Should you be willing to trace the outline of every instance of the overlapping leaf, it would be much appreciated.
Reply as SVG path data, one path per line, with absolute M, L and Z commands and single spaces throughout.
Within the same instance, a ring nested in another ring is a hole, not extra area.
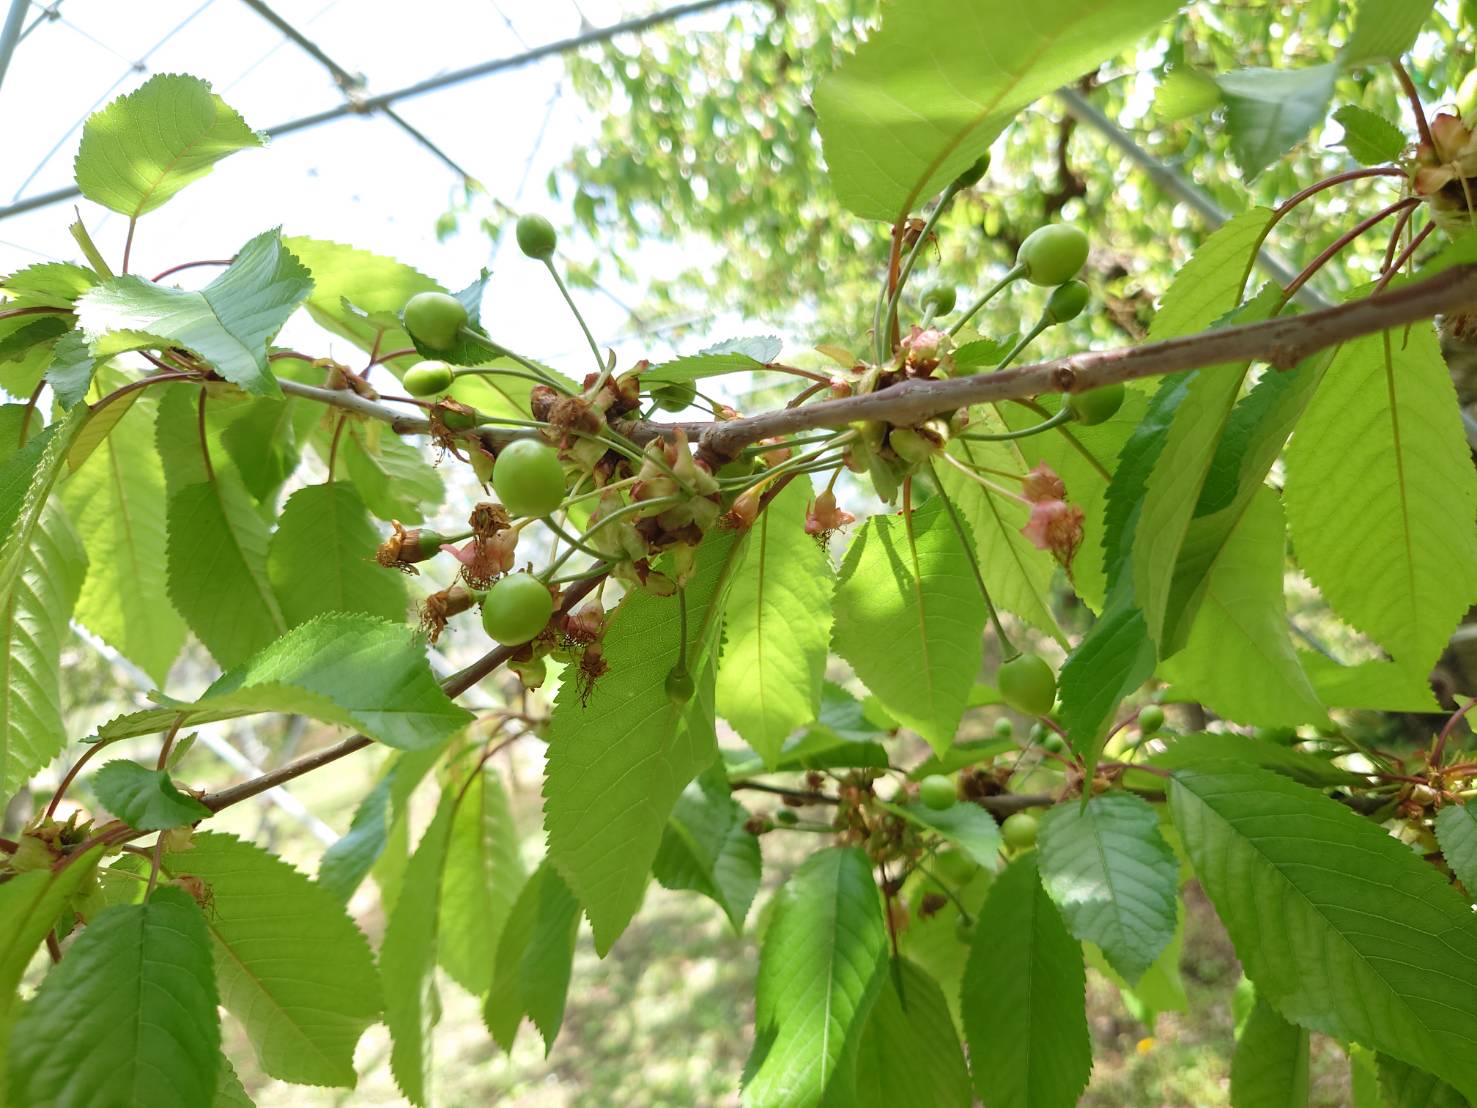
M 378 1017 L 381 1005 L 379 979 L 367 941 L 336 899 L 295 868 L 257 846 L 222 833 L 196 832 L 188 849 L 164 855 L 164 869 L 172 877 L 195 877 L 208 891 L 205 919 L 212 942 L 220 1002 L 242 1022 L 265 1072 L 280 1079 L 304 1084 L 352 1086 L 355 1079 L 353 1054 L 363 1030 Z
M 898 964 L 899 984 L 889 975 L 870 1013 L 857 1052 L 856 1101 L 863 1108 L 894 1108 L 906 1104 L 925 1104 L 935 1108 L 968 1108 L 972 1098 L 969 1075 L 947 1002 L 938 984 L 913 962 L 903 959 Z
M 731 796 L 725 771 L 717 764 L 687 787 L 676 803 L 653 865 L 653 874 L 666 889 L 690 889 L 710 898 L 721 907 L 736 931 L 741 929 L 750 905 L 758 889 L 762 862 L 758 839 L 745 827 L 750 813 Z
M 1336 62 L 1324 65 L 1289 69 L 1245 68 L 1221 75 L 1217 80 L 1226 108 L 1226 122 L 1233 156 L 1248 181 L 1253 179 L 1307 135 L 1326 116 L 1340 68 Z
M 551 1049 L 562 1022 L 582 908 L 555 869 L 546 862 L 532 874 L 519 894 L 498 944 L 494 979 L 483 1010 L 483 1019 L 495 1041 L 506 1051 L 511 1052 L 521 1022 L 526 1015 L 542 1035 L 546 1052 Z
M 403 576 L 375 564 L 374 553 L 380 539 L 354 486 L 344 481 L 304 487 L 288 498 L 268 548 L 267 569 L 287 626 L 295 626 L 327 612 L 358 612 L 393 621 L 404 620 L 407 602 Z
M 93 790 L 108 811 L 137 830 L 162 830 L 189 825 L 209 816 L 211 811 L 196 798 L 180 792 L 164 770 L 151 770 L 127 759 L 119 759 L 104 764 L 92 780 Z
M 1259 996 L 1236 1043 L 1231 1069 L 1231 1102 L 1234 1108 L 1299 1108 L 1308 1104 L 1310 1081 L 1309 1032 L 1285 1021 L 1266 1000 Z
M 100 737 L 109 739 L 150 733 L 172 725 L 177 718 L 190 725 L 266 711 L 302 714 L 359 730 L 388 745 L 410 750 L 436 747 L 473 719 L 470 713 L 450 701 L 435 680 L 426 661 L 425 646 L 408 628 L 362 615 L 336 613 L 317 618 L 290 631 L 243 664 L 223 674 L 194 702 L 168 702 L 166 706 L 122 716 L 99 729 Z
M 437 951 L 440 964 L 457 983 L 474 995 L 483 996 L 492 985 L 499 939 L 527 875 L 519 854 L 519 838 L 507 795 L 496 772 L 485 768 L 472 779 L 458 805 L 451 827 L 441 891 Z

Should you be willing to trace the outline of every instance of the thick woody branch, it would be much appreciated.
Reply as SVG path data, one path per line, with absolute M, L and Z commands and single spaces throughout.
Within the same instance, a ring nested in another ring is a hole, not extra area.
M 1080 354 L 1010 370 L 945 380 L 914 380 L 868 395 L 821 402 L 710 425 L 701 440 L 706 451 L 722 459 L 734 456 L 740 448 L 765 438 L 819 428 L 839 428 L 861 419 L 910 425 L 933 415 L 976 404 L 1026 398 L 1050 392 L 1080 392 L 1110 384 L 1218 365 L 1264 361 L 1280 369 L 1290 368 L 1308 355 L 1359 337 L 1406 325 L 1463 308 L 1477 307 L 1477 267 L 1457 266 L 1425 280 L 1386 293 L 1320 311 L 1227 328 L 1140 346 Z

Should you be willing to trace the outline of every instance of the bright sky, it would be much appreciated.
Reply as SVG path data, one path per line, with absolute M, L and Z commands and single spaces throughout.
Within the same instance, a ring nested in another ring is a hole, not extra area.
M 238 153 L 139 223 L 131 269 L 148 275 L 185 260 L 228 256 L 266 227 L 341 241 L 400 259 L 454 289 L 472 281 L 483 264 L 495 270 L 482 321 L 514 348 L 583 373 L 590 356 L 550 281 L 507 240 L 495 258 L 485 237 L 474 230 L 438 244 L 433 225 L 460 187 L 457 175 L 386 117 L 352 117 L 276 139 L 264 150 Z M 158 73 L 184 72 L 205 78 L 254 128 L 263 129 L 338 105 L 344 99 L 325 68 L 239 0 L 62 0 L 47 5 L 33 1 L 26 25 L 50 9 L 60 18 L 44 19 L 21 40 L 0 91 L 0 206 L 70 184 L 82 122 L 91 111 Z M 582 17 L 600 27 L 665 7 L 663 0 L 428 0 L 413 7 L 397 0 L 271 0 L 273 9 L 348 71 L 365 74 L 371 95 L 580 33 Z M 397 104 L 396 109 L 497 197 L 522 210 L 544 211 L 559 225 L 565 213 L 552 209 L 544 180 L 571 148 L 595 135 L 596 122 L 576 96 L 561 87 L 565 63 L 557 56 L 511 72 L 481 78 Z M 40 260 L 77 258 L 69 232 L 73 201 L 0 220 L 0 274 Z M 665 342 L 611 341 L 628 334 L 625 309 L 598 293 L 575 294 L 598 338 L 617 347 L 623 366 L 642 356 L 671 353 Z M 120 259 L 126 220 L 79 199 L 84 220 L 106 257 Z M 653 249 L 640 258 L 645 271 L 679 261 L 671 251 Z M 316 339 L 312 352 L 350 356 L 341 340 Z M 591 258 L 598 245 L 578 240 L 560 244 L 574 256 Z M 627 303 L 639 303 L 640 293 L 611 279 L 610 290 Z M 696 29 L 727 17 L 721 12 L 687 18 L 682 26 Z M 714 340 L 747 331 L 730 319 Z M 179 276 L 181 283 L 208 280 L 213 271 Z M 519 340 L 534 324 L 541 334 L 532 346 Z M 704 344 L 688 339 L 683 352 Z

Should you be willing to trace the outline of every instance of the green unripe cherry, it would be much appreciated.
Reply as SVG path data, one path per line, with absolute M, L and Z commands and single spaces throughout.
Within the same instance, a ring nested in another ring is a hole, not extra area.
M 453 382 L 453 369 L 443 361 L 433 360 L 425 360 L 416 364 L 406 371 L 402 379 L 402 383 L 408 394 L 414 397 L 423 397 L 446 392 Z
M 658 408 L 670 412 L 681 412 L 693 403 L 696 397 L 696 383 L 688 381 L 657 385 L 650 390 L 651 398 Z
M 774 814 L 774 821 L 778 824 L 792 826 L 798 823 L 798 815 L 794 810 L 787 808 L 780 808 Z
M 1084 310 L 1090 299 L 1090 291 L 1085 283 L 1078 280 L 1071 280 L 1052 290 L 1045 309 L 1043 317 L 1050 325 L 1056 325 L 1073 320 Z
M 919 785 L 919 794 L 923 805 L 932 810 L 944 810 L 952 807 L 957 801 L 957 786 L 951 778 L 934 773 L 923 778 Z
M 1164 725 L 1165 717 L 1163 709 L 1157 705 L 1150 704 L 1141 710 L 1137 721 L 1140 732 L 1143 736 L 1149 736 L 1156 732 Z
M 566 492 L 564 473 L 556 451 L 546 444 L 530 439 L 522 439 L 511 443 L 498 453 L 493 467 L 492 480 L 493 488 L 504 507 L 514 516 L 546 517 L 554 512 L 563 501 Z
M 1047 287 L 1062 285 L 1074 278 L 1081 269 L 1087 258 L 1089 246 L 1086 234 L 1071 224 L 1049 224 L 1035 230 L 1023 241 L 1017 256 L 1017 263 L 1024 267 L 1024 274 L 1031 283 Z
M 997 686 L 1002 698 L 1007 704 L 1026 715 L 1045 716 L 1051 711 L 1055 700 L 1056 680 L 1050 665 L 1042 658 L 1032 653 L 1024 653 L 1003 663 L 997 672 Z
M 403 309 L 403 322 L 410 334 L 423 345 L 438 350 L 446 350 L 453 346 L 461 328 L 467 325 L 469 317 L 466 307 L 454 297 L 442 292 L 428 291 L 413 295 Z
M 515 646 L 531 641 L 544 629 L 553 613 L 553 599 L 547 587 L 530 573 L 520 572 L 507 575 L 492 585 L 484 598 L 481 612 L 484 629 L 491 638 L 506 646 Z
M 956 177 L 953 183 L 956 189 L 963 189 L 970 188 L 979 181 L 988 170 L 990 163 L 990 155 L 988 150 Z
M 1028 812 L 1021 811 L 1013 814 L 1004 821 L 1001 827 L 1002 838 L 1008 848 L 1014 851 L 1022 851 L 1034 847 L 1039 829 L 1039 823 L 1036 817 Z
M 1009 718 L 1001 718 L 996 720 L 993 728 L 993 732 L 996 738 L 1002 740 L 1010 740 L 1013 736 L 1014 732 L 1013 723 Z
M 1103 423 L 1117 413 L 1125 400 L 1125 386 L 1120 382 L 1079 393 L 1068 393 L 1064 401 L 1076 421 L 1089 426 Z
M 691 700 L 695 692 L 695 682 L 684 664 L 679 663 L 670 670 L 665 680 L 665 690 L 669 699 L 674 705 L 681 706 Z
M 551 223 L 542 216 L 535 214 L 528 214 L 520 217 L 517 222 L 515 233 L 519 247 L 526 256 L 538 260 L 545 261 L 552 257 L 556 247 L 557 235 Z
M 935 315 L 944 315 L 953 310 L 956 304 L 956 290 L 952 285 L 944 284 L 936 284 L 925 291 L 921 299 L 921 304 L 925 309 L 932 308 Z

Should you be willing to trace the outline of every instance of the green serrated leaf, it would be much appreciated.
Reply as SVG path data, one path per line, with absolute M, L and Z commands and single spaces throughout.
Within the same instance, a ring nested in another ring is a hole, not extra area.
M 178 1104 L 209 1104 L 215 1092 L 220 1055 L 220 1025 L 204 914 L 185 891 L 162 887 L 144 904 L 116 906 L 103 911 L 83 930 L 63 961 L 46 976 L 35 1000 L 20 1013 L 9 1041 L 10 1093 L 15 1104 L 107 1104 L 127 1108 L 153 1108 L 163 1100 Z
M 1310 1080 L 1308 1031 L 1284 1020 L 1264 997 L 1259 996 L 1239 1036 L 1232 1059 L 1230 1096 L 1233 1108 L 1305 1108 L 1308 1104 Z
M 120 422 L 61 488 L 58 494 L 82 537 L 90 566 L 77 605 L 77 620 L 125 656 L 162 686 L 186 636 L 186 625 L 172 605 L 167 590 L 165 479 L 153 439 L 157 408 L 152 398 L 136 401 L 131 418 Z M 106 373 L 103 378 L 110 386 L 115 378 Z
M 228 1058 L 223 1055 L 220 1059 L 215 1095 L 210 1108 L 254 1108 L 254 1103 L 246 1091 Z
M 1310 130 L 1325 119 L 1340 70 L 1338 63 L 1292 69 L 1244 68 L 1216 77 L 1226 106 L 1226 124 L 1230 137 L 1232 155 L 1247 180 L 1252 180 L 1304 138 Z
M 186 486 L 171 495 L 168 508 L 167 589 L 172 604 L 223 668 L 237 666 L 288 629 L 267 573 L 268 534 L 266 526 L 234 471 L 217 470 L 212 480 Z
M 585 908 L 591 922 L 598 952 L 607 952 L 637 909 L 673 805 L 684 786 L 718 757 L 710 726 L 696 729 L 666 694 L 666 677 L 678 657 L 679 600 L 634 591 L 624 599 L 604 640 L 604 657 L 610 668 L 585 699 L 574 681 L 562 683 L 554 709 L 544 790 L 549 856 Z M 688 634 L 685 655 L 690 672 L 701 674 L 716 644 L 734 568 L 743 552 L 743 540 L 731 532 L 711 535 L 699 550 L 697 571 L 685 588 Z
M 911 519 L 877 515 L 867 521 L 848 549 L 836 594 L 833 646 L 893 716 L 920 734 L 940 753 L 952 742 L 981 663 L 985 610 L 965 546 L 951 522 L 943 498 L 935 498 L 913 511 Z
M 1477 813 L 1464 804 L 1445 807 L 1438 812 L 1435 821 L 1435 830 L 1442 852 L 1456 877 L 1470 890 L 1477 887 Z
M 201 290 L 185 290 L 159 285 L 131 275 L 118 276 L 91 290 L 77 301 L 77 317 L 94 357 L 105 358 L 126 351 L 177 345 L 196 353 L 225 378 L 252 394 L 280 397 L 280 389 L 268 366 L 268 344 L 313 287 L 307 270 L 284 248 L 279 229 L 258 235 L 242 247 L 229 267 Z
M 1072 938 L 1038 876 L 1036 854 L 1030 851 L 1011 864 L 995 881 L 975 924 L 962 990 L 962 1012 L 975 1090 L 988 1108 L 1050 1108 L 1073 1105 L 1087 1084 L 1092 1062 L 1085 1012 L 1085 972 L 1080 945 Z
M 678 383 L 687 383 L 732 373 L 749 373 L 765 370 L 765 364 L 742 352 L 726 352 L 722 353 L 703 353 L 683 357 L 651 366 L 641 372 L 639 382 L 643 388 Z
M 69 448 L 87 419 L 85 409 L 77 408 L 65 417 L 49 425 L 39 434 L 0 463 L 0 551 L 0 595 L 8 594 L 28 560 L 33 535 L 48 499 L 59 477 Z
M 1398 58 L 1412 46 L 1420 29 L 1431 16 L 1435 0 L 1359 0 L 1353 32 L 1339 55 L 1340 64 L 1347 67 Z
M 54 505 L 43 513 L 10 588 L 0 593 L 0 617 L 3 621 L 7 679 L 0 687 L 0 798 L 9 798 L 63 749 L 69 738 L 60 709 L 61 648 L 70 635 L 68 626 L 87 568 L 87 557 L 62 508 Z
M 238 413 L 220 433 L 220 440 L 234 463 L 244 485 L 259 503 L 272 499 L 297 466 L 300 456 L 295 430 L 295 421 L 301 418 L 299 410 L 310 402 L 289 398 L 279 399 L 259 397 L 235 408 Z
M 80 295 L 98 283 L 99 277 L 87 268 L 68 262 L 45 262 L 21 268 L 0 280 L 0 287 L 9 292 L 8 307 L 31 306 L 45 306 L 70 310 L 73 303 Z
M 968 1108 L 972 1101 L 969 1075 L 947 1001 L 938 984 L 918 965 L 903 958 L 897 964 L 897 982 L 890 974 L 869 1014 L 857 1053 L 856 1091 L 859 1108 L 894 1108 L 906 1104 L 927 1105 L 931 1108 Z
M 404 801 L 442 753 L 437 746 L 425 750 L 396 754 L 378 782 L 362 799 L 352 818 L 349 830 L 326 850 L 320 862 L 317 882 L 345 904 L 385 850 L 391 830 L 398 817 L 403 821 Z M 390 907 L 394 897 L 383 896 L 386 907 Z
M 90 387 L 98 363 L 88 350 L 86 338 L 80 330 L 68 330 L 58 339 L 53 350 L 53 357 L 45 376 L 59 405 L 66 411 L 82 401 Z
M 120 717 L 99 728 L 99 738 L 112 739 L 151 733 L 172 725 L 181 716 L 181 727 L 268 711 L 304 715 L 357 729 L 383 743 L 411 751 L 439 746 L 473 719 L 471 714 L 448 700 L 426 662 L 425 643 L 408 628 L 363 615 L 333 612 L 298 626 L 241 665 L 226 672 L 193 703 L 175 702 Z
M 653 865 L 653 875 L 666 889 L 691 889 L 713 900 L 723 910 L 736 932 L 740 930 L 759 885 L 762 861 L 758 840 L 745 826 L 750 813 L 731 796 L 725 772 L 716 764 L 686 788 L 675 804 Z
M 1158 815 L 1148 803 L 1127 792 L 1111 792 L 1090 798 L 1082 805 L 1066 804 L 1053 807 L 1041 821 L 1040 864 L 1042 883 L 1058 906 L 1068 927 L 1077 938 L 1097 944 L 1113 967 L 1133 986 L 1173 938 L 1177 921 L 1178 863 L 1158 829 Z
M 10 1043 L 12 1024 L 19 1010 L 18 987 L 34 955 L 75 893 L 96 871 L 96 862 L 104 849 L 99 845 L 87 856 L 78 858 L 58 873 L 45 868 L 16 875 L 0 886 L 0 1041 Z M 0 1050 L 0 1093 L 9 1090 L 7 1050 Z
M 436 813 L 405 868 L 403 886 L 390 917 L 379 957 L 385 985 L 385 1018 L 392 1039 L 391 1070 L 399 1089 L 415 1105 L 429 1104 L 432 1072 L 431 1033 L 439 1019 L 441 1007 L 436 987 L 435 972 L 438 953 L 440 904 L 443 894 L 442 884 L 458 797 L 456 789 L 443 791 Z
M 339 461 L 344 464 L 347 475 L 372 513 L 382 520 L 420 521 L 442 501 L 445 495 L 444 481 L 416 447 L 391 434 L 347 426 L 340 440 Z
M 562 1023 L 581 913 L 580 905 L 557 872 L 547 861 L 531 875 L 519 894 L 498 943 L 494 980 L 483 1009 L 483 1020 L 499 1047 L 511 1053 L 522 1018 L 528 1016 L 543 1037 L 546 1055 L 551 1048 Z
M 125 758 L 107 762 L 91 780 L 93 791 L 107 810 L 136 830 L 165 830 L 189 825 L 209 816 L 211 811 L 196 798 L 180 792 L 164 770 L 151 770 Z
M 793 482 L 778 494 L 753 525 L 743 560 L 735 570 L 717 683 L 718 711 L 771 768 L 775 765 L 787 736 L 817 717 L 832 623 L 831 609 L 834 574 L 829 557 L 803 529 L 809 495 L 806 482 Z
M 890 11 L 881 28 L 815 90 L 814 101 L 831 181 L 843 205 L 860 216 L 894 222 L 908 215 L 976 159 L 1024 106 L 1127 48 L 1178 7 L 1176 0 L 1127 0 L 1107 6 L 1096 0 L 1054 0 L 1029 8 L 1001 0 L 984 0 L 962 11 L 952 0 L 920 0 Z
M 1207 114 L 1222 103 L 1221 92 L 1213 77 L 1194 69 L 1178 66 L 1165 73 L 1155 91 L 1154 104 L 1155 114 L 1168 123 Z
M 1373 166 L 1389 164 L 1400 157 L 1406 145 L 1405 136 L 1399 128 L 1381 115 L 1357 105 L 1345 105 L 1334 112 L 1334 119 L 1344 127 L 1341 143 L 1351 156 L 1363 166 Z
M 1381 1108 L 1470 1108 L 1470 1101 L 1450 1085 L 1429 1073 L 1384 1054 L 1378 1054 L 1377 1059 L 1378 1087 L 1382 1100 Z
M 747 1065 L 742 1102 L 746 1108 L 767 1108 L 802 1104 L 851 1103 L 855 1097 L 855 1058 L 871 1012 L 887 974 L 887 933 L 880 900 L 866 856 L 857 848 L 830 847 L 808 857 L 782 887 L 761 946 L 755 997 L 756 1041 Z
M 441 966 L 460 985 L 474 996 L 485 996 L 492 984 L 499 940 L 527 874 L 519 854 L 519 837 L 507 795 L 496 772 L 485 767 L 472 781 L 457 808 L 451 830 L 441 890 L 438 955 Z
M 1157 655 L 1141 611 L 1125 604 L 1106 610 L 1088 634 L 1066 660 L 1058 675 L 1060 717 L 1073 750 L 1093 762 L 1119 703 L 1153 675 Z
M 1159 768 L 1173 770 L 1202 767 L 1208 764 L 1231 761 L 1272 771 L 1309 786 L 1317 788 L 1348 787 L 1364 783 L 1364 779 L 1315 754 L 1232 732 L 1208 732 L 1176 736 L 1166 749 L 1151 756 L 1147 763 Z
M 395 622 L 405 619 L 407 602 L 403 575 L 375 564 L 374 552 L 381 540 L 355 487 L 345 481 L 304 487 L 288 498 L 270 543 L 267 562 L 268 573 L 288 626 L 297 626 L 320 614 L 331 612 L 358 612 Z
M 265 137 L 250 129 L 241 117 L 210 89 L 209 83 L 191 76 L 159 74 L 129 94 L 119 97 L 87 119 L 75 164 L 76 183 L 85 197 L 134 219 L 164 204 L 182 188 L 207 174 L 216 162 L 239 150 L 264 145 Z
M 1320 385 L 1287 451 L 1284 501 L 1296 559 L 1338 615 L 1374 639 L 1409 669 L 1427 670 L 1445 646 L 1449 635 L 1477 596 L 1477 530 L 1470 524 L 1477 511 L 1477 476 L 1462 429 L 1455 392 L 1433 326 L 1416 324 L 1407 330 L 1372 335 L 1344 344 Z
M 1477 1083 L 1465 1061 L 1477 1042 L 1477 925 L 1466 902 L 1429 866 L 1393 837 L 1332 799 L 1267 771 L 1224 763 L 1175 772 L 1169 794 L 1174 820 L 1196 873 L 1226 926 L 1241 961 L 1261 992 L 1288 1020 L 1309 1029 L 1366 1044 L 1441 1076 L 1471 1096 Z
M 1227 720 L 1255 726 L 1275 726 L 1325 722 L 1327 715 L 1293 648 L 1283 592 L 1285 541 L 1280 501 L 1272 489 L 1260 486 L 1216 559 L 1185 648 L 1160 665 L 1160 674 L 1172 683 L 1175 695 L 1200 702 Z
M 250 843 L 222 833 L 196 832 L 186 850 L 164 854 L 164 871 L 173 878 L 193 876 L 208 889 L 205 917 L 211 937 L 222 1005 L 242 1022 L 263 1070 L 273 1077 L 302 1084 L 353 1086 L 353 1054 L 363 1030 L 379 1017 L 381 1002 L 379 979 L 367 941 L 334 897 L 285 861 Z

